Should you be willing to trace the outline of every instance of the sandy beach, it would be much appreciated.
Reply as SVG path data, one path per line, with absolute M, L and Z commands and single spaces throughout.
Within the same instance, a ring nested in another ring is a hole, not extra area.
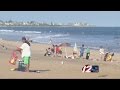
M 32 54 L 30 66 L 30 70 L 40 70 L 40 73 L 30 72 L 10 71 L 12 70 L 9 69 L 17 67 L 17 63 L 16 65 L 11 65 L 9 62 L 11 55 L 11 54 L 13 51 L 17 46 L 19 47 L 22 43 L 21 41 L 17 42 L 13 41 L 0 40 L 0 43 L 6 47 L 8 48 L 6 49 L 1 46 L 0 47 L 0 78 L 3 79 L 119 79 L 120 77 L 120 54 L 116 52 L 113 58 L 113 62 L 107 62 L 99 60 L 100 61 L 95 60 L 93 59 L 98 59 L 100 57 L 99 52 L 100 51 L 91 50 L 91 54 L 90 58 L 91 58 L 94 60 L 83 60 L 82 58 L 74 59 L 67 59 L 60 57 L 52 57 L 44 56 L 45 50 L 45 49 L 49 47 L 50 45 L 45 44 L 41 44 L 31 43 L 31 48 Z M 99 65 L 99 72 L 97 73 L 82 73 L 81 68 L 85 65 L 87 64 L 96 65 Z M 68 47 L 66 48 L 69 56 L 70 54 L 71 56 L 73 49 L 73 48 Z M 63 54 L 65 54 L 64 50 L 64 46 L 63 49 Z M 61 62 L 63 61 L 64 63 L 62 64 Z

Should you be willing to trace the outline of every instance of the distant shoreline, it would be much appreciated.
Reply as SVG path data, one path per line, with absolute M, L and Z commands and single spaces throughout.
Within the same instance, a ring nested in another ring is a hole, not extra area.
M 84 27 L 78 26 L 0 26 L 1 27 L 77 27 L 81 28 L 86 27 L 96 27 L 94 26 L 82 26 Z
M 112 28 L 117 27 L 115 28 L 119 27 L 120 27 L 120 26 L 110 26 L 112 27 L 108 26 L 82 26 L 84 27 L 80 26 L 0 26 L 1 27 L 68 27 L 81 28 L 104 28 L 102 27 L 107 28 Z

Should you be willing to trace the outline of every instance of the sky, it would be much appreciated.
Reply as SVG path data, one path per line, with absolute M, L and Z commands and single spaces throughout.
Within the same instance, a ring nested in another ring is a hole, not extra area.
M 48 23 L 52 22 L 59 23 L 67 24 L 68 23 L 83 22 L 87 22 L 89 24 L 99 26 L 120 26 L 120 11 L 0 11 L 0 20 L 6 21 L 10 20 L 17 21 L 31 21 L 44 22 Z

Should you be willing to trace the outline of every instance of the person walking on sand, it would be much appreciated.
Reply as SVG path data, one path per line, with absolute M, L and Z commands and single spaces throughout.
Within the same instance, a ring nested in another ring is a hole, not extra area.
M 25 65 L 25 71 L 28 72 L 29 72 L 30 63 L 31 51 L 30 44 L 26 39 L 25 37 L 22 37 L 22 40 L 23 44 L 14 51 L 20 51 L 21 52 L 21 56 L 23 61 Z
M 99 51 L 100 53 L 100 59 L 103 60 L 104 56 L 104 50 L 102 46 L 101 46 Z
M 83 57 L 84 53 L 85 48 L 84 50 L 84 45 L 83 43 L 81 48 L 80 46 L 80 57 Z

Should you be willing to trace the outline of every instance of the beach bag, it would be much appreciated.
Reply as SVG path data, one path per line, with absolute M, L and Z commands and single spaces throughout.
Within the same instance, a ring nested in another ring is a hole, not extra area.
M 17 52 L 13 52 L 12 55 L 12 56 L 9 62 L 10 64 L 15 65 L 18 58 L 17 54 L 15 53 Z

